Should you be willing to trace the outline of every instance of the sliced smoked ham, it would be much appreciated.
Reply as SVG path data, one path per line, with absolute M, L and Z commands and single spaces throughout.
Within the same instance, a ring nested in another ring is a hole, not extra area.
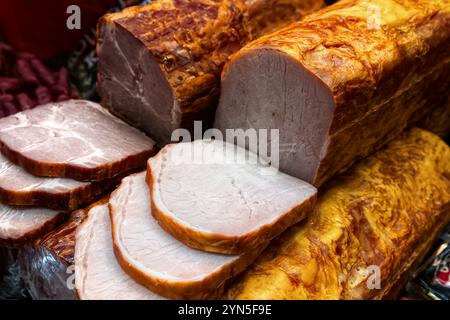
M 216 115 L 215 126 L 224 131 L 231 128 L 279 129 L 280 155 L 280 167 L 282 171 L 319 186 L 337 173 L 346 169 L 355 161 L 368 155 L 392 139 L 406 128 L 446 101 L 450 87 L 450 2 L 446 0 L 419 0 L 413 1 L 399 0 L 343 0 L 281 30 L 250 43 L 232 57 L 223 72 L 220 103 Z
M 54 228 L 63 218 L 64 214 L 51 209 L 37 208 L 12 207 L 0 204 L 0 244 L 11 246 L 18 246 L 30 240 L 38 238 Z
M 98 196 L 113 184 L 112 178 L 99 182 L 80 182 L 75 180 L 63 178 L 50 178 L 34 176 L 26 171 L 21 167 L 14 164 L 0 153 L 0 201 L 4 204 L 15 206 L 37 206 L 60 210 L 72 211 L 89 202 L 90 202 Z
M 165 230 L 187 245 L 202 250 L 227 254 L 240 254 L 254 250 L 265 242 L 269 241 L 294 224 L 305 218 L 315 201 L 316 188 L 300 180 L 264 166 L 256 154 L 248 152 L 243 148 L 218 140 L 197 140 L 191 143 L 179 143 L 166 146 L 154 157 L 149 159 L 147 176 L 152 200 L 152 213 Z
M 152 292 L 137 283 L 124 272 L 118 263 L 114 254 L 113 245 L 111 235 L 111 221 L 109 217 L 109 213 L 108 204 L 104 204 L 93 207 L 89 212 L 86 219 L 77 228 L 75 238 L 74 263 L 75 263 L 75 285 L 78 296 L 81 300 L 159 300 L 164 298 Z
M 142 133 L 112 115 L 98 104 L 83 100 L 70 100 L 64 102 L 48 104 L 24 111 L 0 120 L 0 144 L 2 153 L 12 162 L 21 166 L 34 175 L 49 177 L 64 177 L 79 180 L 101 180 L 114 177 L 120 174 L 145 165 L 146 160 L 153 152 L 154 142 Z
M 259 248 L 241 256 L 232 256 L 209 253 L 193 249 L 183 244 L 164 231 L 158 224 L 151 214 L 150 197 L 144 173 L 139 173 L 123 179 L 121 186 L 112 194 L 109 202 L 114 246 L 116 255 L 122 268 L 138 282 L 154 292 L 166 297 L 176 299 L 197 299 L 216 298 L 222 294 L 225 282 L 245 269 L 257 256 L 263 248 Z
M 98 45 L 97 49 L 99 58 L 98 88 L 104 104 L 113 112 L 135 126 L 143 130 L 161 144 L 170 142 L 172 131 L 180 127 L 191 129 L 194 120 L 205 120 L 205 126 L 212 125 L 220 87 L 220 75 L 224 63 L 228 56 L 240 49 L 244 44 L 264 34 L 298 20 L 304 15 L 324 7 L 324 0 L 156 0 L 147 5 L 132 7 L 119 12 L 107 15 L 100 20 L 98 30 Z

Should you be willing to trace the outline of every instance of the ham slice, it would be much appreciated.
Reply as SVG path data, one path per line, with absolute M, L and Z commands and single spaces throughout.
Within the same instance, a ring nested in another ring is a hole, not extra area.
M 270 167 L 265 167 L 256 155 L 232 144 L 217 140 L 198 140 L 191 143 L 183 143 L 168 145 L 148 161 L 148 178 L 152 201 L 152 213 L 165 230 L 187 245 L 202 250 L 227 254 L 240 254 L 251 251 L 280 234 L 290 226 L 304 219 L 316 200 L 316 189 L 307 183 L 277 171 Z
M 161 228 L 151 215 L 150 199 L 149 192 L 145 179 L 145 173 L 140 173 L 123 179 L 121 186 L 112 194 L 109 202 L 112 225 L 112 230 L 115 252 L 119 262 L 123 269 L 138 282 L 156 293 L 169 298 L 178 299 L 202 299 L 219 297 L 222 293 L 225 282 L 245 269 L 263 249 L 254 250 L 242 256 L 232 256 L 208 253 L 190 248 L 175 239 Z
M 154 142 L 136 129 L 131 127 L 112 115 L 98 104 L 82 100 L 71 100 L 63 102 L 47 104 L 33 109 L 24 111 L 0 120 L 0 141 L 1 151 L 13 162 L 23 167 L 29 172 L 37 176 L 54 177 L 63 177 L 81 180 L 97 181 L 114 177 L 120 174 L 145 165 L 147 158 L 152 155 Z
M 138 284 L 123 271 L 117 261 L 114 255 L 111 233 L 111 224 L 107 203 L 93 207 L 89 212 L 87 217 L 77 229 L 75 237 L 75 250 L 74 254 L 75 270 L 75 283 L 78 296 L 81 300 L 159 300 L 163 298 Z
M 53 229 L 58 223 L 62 221 L 64 215 L 57 211 L 49 209 L 37 208 L 12 207 L 0 204 L 0 244 L 4 244 L 10 246 L 16 246 L 38 237 Z
M 111 179 L 96 183 L 84 182 L 80 182 L 75 180 L 62 178 L 50 178 L 34 176 L 26 171 L 21 167 L 14 164 L 0 153 L 0 201 L 5 204 L 13 206 L 32 206 L 45 207 L 57 210 L 61 210 L 72 211 L 87 203 L 99 195 L 114 183 Z
M 444 102 L 450 90 L 450 6 L 448 1 L 430 0 L 403 1 L 391 0 L 344 0 L 304 18 L 283 29 L 252 42 L 231 57 L 223 72 L 220 102 L 216 115 L 215 126 L 222 130 L 239 128 L 244 129 L 279 129 L 280 157 L 280 169 L 284 172 L 319 186 L 338 173 L 348 169 L 352 163 L 371 154 Z

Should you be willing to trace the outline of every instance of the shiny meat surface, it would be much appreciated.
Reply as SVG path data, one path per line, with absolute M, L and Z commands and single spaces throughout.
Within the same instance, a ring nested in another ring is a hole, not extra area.
M 79 180 L 101 180 L 113 177 L 121 173 L 143 165 L 152 153 L 154 142 L 136 129 L 126 124 L 95 103 L 82 100 L 70 100 L 65 102 L 43 105 L 31 110 L 24 111 L 0 120 L 0 144 L 3 152 L 12 162 L 20 164 L 29 172 L 38 176 L 59 177 L 67 177 Z
M 123 271 L 117 261 L 114 255 L 111 233 L 111 222 L 109 216 L 108 204 L 96 206 L 89 211 L 88 216 L 78 228 L 76 232 L 74 262 L 75 260 L 75 282 L 78 295 L 81 300 L 159 300 L 163 298 L 155 294 L 138 284 Z
M 315 200 L 316 189 L 307 183 L 277 171 L 272 167 L 265 167 L 258 156 L 232 144 L 216 140 L 198 140 L 191 143 L 183 143 L 168 145 L 148 161 L 148 175 L 153 207 L 153 214 L 162 226 L 179 240 L 195 248 L 208 251 L 232 254 L 247 252 L 274 238 L 290 226 L 305 218 Z

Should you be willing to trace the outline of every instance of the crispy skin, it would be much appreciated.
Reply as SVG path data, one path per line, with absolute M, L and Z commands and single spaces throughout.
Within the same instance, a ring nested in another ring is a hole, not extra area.
M 413 128 L 385 148 L 356 166 L 324 188 L 323 193 L 319 198 L 315 213 L 307 223 L 295 226 L 270 246 L 246 273 L 241 280 L 230 289 L 227 296 L 241 299 L 377 299 L 391 297 L 405 280 L 405 272 L 410 272 L 429 248 L 433 240 L 450 220 L 450 148 L 436 136 L 421 129 Z M 371 290 L 366 287 L 367 275 L 363 272 L 370 265 L 379 265 L 381 273 L 381 290 Z
M 222 78 L 224 83 L 241 57 L 256 56 L 264 50 L 272 50 L 280 55 L 297 63 L 299 68 L 306 69 L 313 77 L 317 78 L 333 97 L 334 105 L 327 105 L 323 112 L 333 112 L 323 148 L 320 154 L 318 169 L 312 183 L 318 187 L 336 174 L 344 170 L 357 160 L 366 157 L 441 104 L 450 91 L 450 2 L 446 0 L 376 0 L 372 1 L 344 0 L 308 16 L 302 20 L 276 32 L 253 41 L 231 57 L 229 63 L 225 66 Z
M 99 44 L 97 49 L 100 59 L 98 80 L 100 94 L 106 105 L 117 111 L 117 106 L 110 105 L 112 92 L 103 86 L 108 71 L 102 68 L 103 59 L 102 44 L 106 36 L 106 29 L 113 25 L 120 32 L 125 32 L 132 39 L 137 40 L 140 44 L 155 60 L 161 69 L 173 95 L 174 105 L 178 105 L 176 112 L 181 112 L 174 120 L 175 127 L 191 128 L 193 120 L 204 120 L 211 126 L 220 88 L 220 73 L 227 58 L 248 42 L 298 19 L 325 6 L 323 0 L 220 0 L 157 0 L 145 6 L 128 8 L 119 13 L 115 13 L 104 16 L 100 21 L 98 27 Z M 159 142 L 161 138 L 153 132 L 147 132 Z M 126 119 L 130 116 L 122 112 L 121 116 Z M 139 79 L 139 73 L 132 77 Z M 169 134 L 164 140 L 171 139 Z

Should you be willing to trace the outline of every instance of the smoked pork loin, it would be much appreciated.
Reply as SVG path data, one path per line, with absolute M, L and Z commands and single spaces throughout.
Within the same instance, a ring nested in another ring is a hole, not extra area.
M 222 85 L 220 101 L 216 116 L 215 126 L 224 131 L 230 128 L 279 129 L 280 157 L 280 167 L 282 171 L 319 186 L 337 173 L 346 169 L 355 161 L 370 154 L 445 101 L 450 90 L 450 0 L 444 0 L 342 0 L 276 32 L 253 41 L 231 57 L 222 74 Z
M 1 152 L 12 162 L 21 166 L 33 175 L 48 177 L 64 177 L 84 181 L 97 181 L 111 178 L 139 167 L 144 167 L 147 159 L 153 154 L 154 142 L 139 131 L 110 114 L 107 110 L 95 103 L 83 100 L 70 100 L 64 102 L 47 104 L 0 119 L 0 142 Z
M 310 211 L 315 202 L 317 190 L 309 184 L 264 165 L 264 161 L 255 154 L 235 145 L 219 140 L 197 140 L 191 143 L 170 144 L 162 149 L 157 155 L 149 159 L 147 173 L 152 202 L 152 213 L 164 229 L 182 242 L 194 248 L 206 251 L 227 254 L 242 254 L 256 249 L 280 234 L 289 227 L 305 218 Z
M 194 120 L 204 120 L 206 127 L 212 125 L 220 87 L 220 74 L 224 63 L 228 56 L 238 50 L 246 43 L 262 35 L 299 19 L 305 14 L 315 11 L 324 6 L 324 0 L 156 0 L 145 6 L 128 8 L 121 12 L 107 15 L 101 19 L 98 25 L 98 89 L 104 104 L 114 113 L 147 133 L 159 143 L 170 143 L 172 131 L 181 127 L 191 129 Z
M 350 169 L 340 177 L 325 185 L 318 201 L 315 212 L 305 224 L 296 225 L 276 240 L 232 287 L 228 293 L 228 298 L 249 299 L 370 299 L 395 298 L 431 246 L 434 240 L 450 220 L 450 147 L 436 136 L 421 129 L 412 129 L 393 141 L 385 148 Z
M 115 251 L 118 260 L 123 269 L 139 283 L 145 286 L 154 292 L 166 297 L 174 299 L 207 299 L 221 297 L 226 281 L 243 271 L 260 253 L 267 243 L 260 247 L 240 256 L 223 255 L 205 252 L 193 249 L 178 241 L 162 229 L 151 215 L 150 195 L 144 172 L 123 179 L 121 186 L 112 193 L 109 204 L 112 224 L 112 234 Z M 184 201 L 181 196 L 179 201 Z
M 59 210 L 72 211 L 92 201 L 107 189 L 114 185 L 114 179 L 108 179 L 98 182 L 80 182 L 75 180 L 63 178 L 51 178 L 34 176 L 26 171 L 21 167 L 14 164 L 0 153 L 0 201 L 4 204 L 14 206 L 31 206 L 44 207 Z

